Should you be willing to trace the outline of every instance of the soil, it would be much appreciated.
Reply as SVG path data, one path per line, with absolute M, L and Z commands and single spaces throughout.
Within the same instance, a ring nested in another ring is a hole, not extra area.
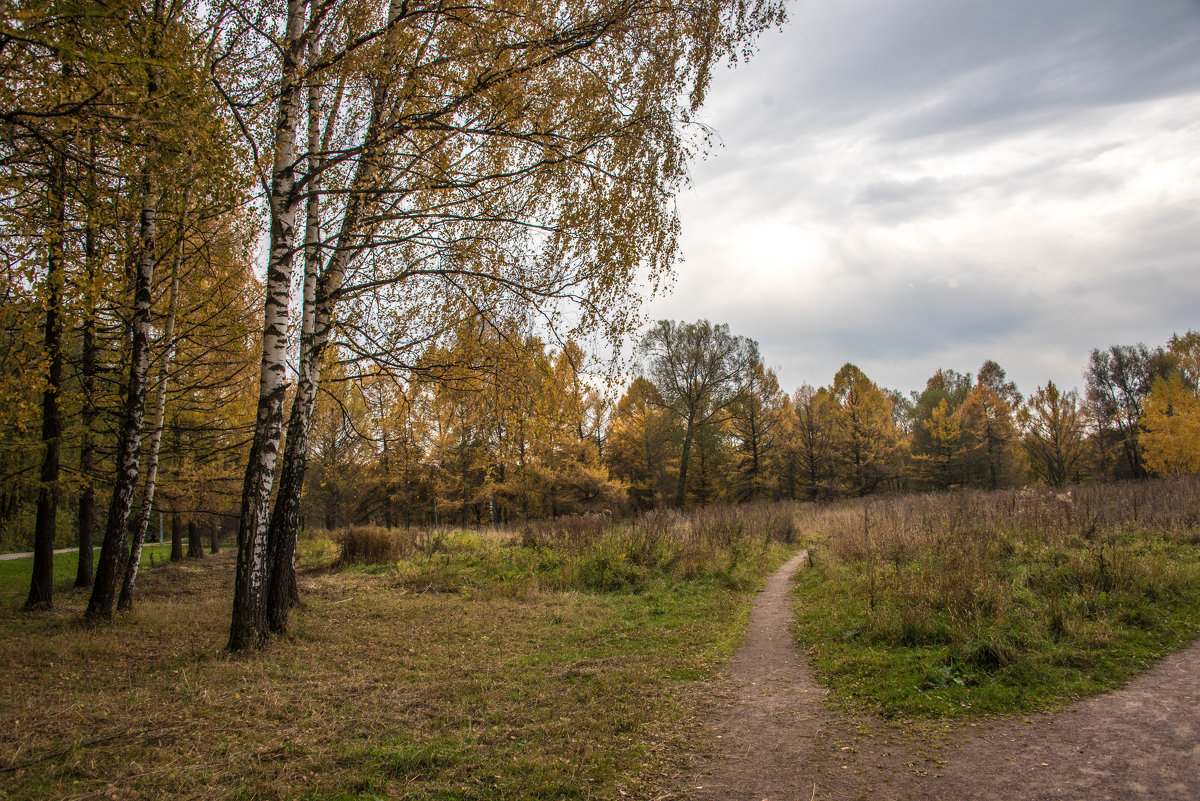
M 1057 713 L 916 726 L 849 716 L 823 703 L 827 692 L 818 685 L 791 633 L 792 605 L 790 577 L 808 558 L 802 551 L 773 576 L 755 602 L 745 638 L 722 679 L 707 736 L 678 782 L 679 790 L 662 798 L 685 798 L 694 801 L 814 801 L 818 799 L 1074 799 L 1094 801 L 1109 799 L 1200 799 L 1200 643 L 1167 658 L 1121 690 L 1079 702 Z

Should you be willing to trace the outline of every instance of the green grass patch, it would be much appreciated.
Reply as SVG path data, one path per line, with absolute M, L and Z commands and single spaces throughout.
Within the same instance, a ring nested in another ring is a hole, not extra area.
M 23 603 L 28 594 L 33 562 L 32 556 L 18 559 L 0 560 L 0 606 L 10 606 L 16 603 Z M 54 555 L 54 597 L 72 594 L 78 566 L 78 551 Z M 152 555 L 156 565 L 162 565 L 170 559 L 171 543 L 161 544 L 147 544 L 143 546 L 139 563 L 139 572 L 149 569 Z M 93 554 L 94 562 L 98 562 L 100 550 L 96 549 Z
M 796 629 L 820 676 L 842 700 L 891 717 L 945 717 L 1038 710 L 1120 686 L 1162 657 L 1200 637 L 1200 546 L 1194 525 L 1145 520 L 1121 517 L 1119 504 L 1103 505 L 1105 488 L 1092 488 L 1092 495 L 1070 497 L 1045 493 L 979 493 L 901 498 L 827 510 L 826 521 L 811 521 L 822 536 L 815 544 L 814 566 L 797 577 Z M 1153 484 L 1140 486 L 1153 494 Z

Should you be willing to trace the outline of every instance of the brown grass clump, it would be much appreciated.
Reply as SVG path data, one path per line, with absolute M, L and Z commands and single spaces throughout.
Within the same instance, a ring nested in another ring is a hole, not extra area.
M 339 530 L 334 537 L 339 549 L 338 564 L 352 564 L 375 565 L 392 563 L 411 554 L 416 548 L 415 538 L 406 529 L 393 529 L 370 526 L 358 526 Z

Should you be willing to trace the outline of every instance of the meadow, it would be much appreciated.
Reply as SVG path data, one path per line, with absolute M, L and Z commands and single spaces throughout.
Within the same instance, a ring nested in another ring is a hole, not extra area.
M 708 683 L 738 643 L 754 591 L 794 548 L 793 505 L 704 510 L 687 516 L 662 512 L 629 523 L 576 517 L 507 531 L 357 529 L 302 540 L 299 579 L 303 599 L 289 636 L 250 656 L 232 656 L 224 650 L 230 611 L 232 552 L 146 569 L 135 609 L 110 626 L 90 631 L 78 623 L 87 594 L 69 589 L 74 563 L 60 556 L 56 609 L 40 615 L 19 611 L 28 574 L 3 573 L 0 670 L 6 689 L 0 703 L 0 797 L 8 798 L 453 799 L 611 799 L 652 796 L 669 784 L 703 717 Z
M 820 676 L 843 702 L 890 717 L 949 717 L 1053 708 L 1071 700 L 1120 686 L 1166 653 L 1183 647 L 1200 635 L 1200 481 L 1194 478 L 1074 487 L 1068 491 L 1033 489 L 994 492 L 970 491 L 866 499 L 803 509 L 798 524 L 812 550 L 812 568 L 799 575 L 796 632 Z
M 714 679 L 740 640 L 755 590 L 797 547 L 810 547 L 810 565 L 796 580 L 796 635 L 837 704 L 889 718 L 917 721 L 1045 709 L 1116 686 L 1200 635 L 1200 481 L 1180 480 L 1048 490 L 965 492 L 875 498 L 824 505 L 769 504 L 654 513 L 629 521 L 593 514 L 495 530 L 355 528 L 303 536 L 298 575 L 302 596 L 289 633 L 258 653 L 234 656 L 226 651 L 234 557 L 233 550 L 175 563 L 147 548 L 135 610 L 108 626 L 89 630 L 79 622 L 88 594 L 72 589 L 73 554 L 56 557 L 56 608 L 48 613 L 23 613 L 29 560 L 0 562 L 0 680 L 0 798 L 433 799 L 650 799 L 673 791 L 690 752 L 700 747 Z

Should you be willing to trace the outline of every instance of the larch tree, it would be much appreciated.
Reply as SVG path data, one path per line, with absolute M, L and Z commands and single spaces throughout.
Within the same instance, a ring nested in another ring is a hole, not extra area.
M 925 452 L 918 457 L 923 459 L 936 488 L 945 490 L 957 483 L 957 478 L 961 475 L 960 462 L 965 450 L 962 425 L 958 409 L 951 410 L 948 399 L 944 396 L 920 424 L 927 436 Z
M 968 462 L 972 465 L 973 480 L 990 490 L 1015 483 L 1020 479 L 1019 440 L 1013 415 L 1023 400 L 1013 383 L 1006 380 L 1005 372 L 994 361 L 988 361 L 980 368 L 977 381 L 959 410 L 963 432 L 966 442 Z
M 846 491 L 853 495 L 862 496 L 874 491 L 886 480 L 895 476 L 900 448 L 900 436 L 892 416 L 892 404 L 887 395 L 856 366 L 848 363 L 839 370 L 829 391 L 833 407 L 833 446 L 837 457 L 840 482 Z
M 750 359 L 744 379 L 730 406 L 730 422 L 737 452 L 733 482 L 733 496 L 739 502 L 761 499 L 775 494 L 777 477 L 774 465 L 777 454 L 777 438 L 784 396 L 773 371 L 763 365 L 761 358 L 754 354 Z
M 677 460 L 681 437 L 679 428 L 654 384 L 642 376 L 637 376 L 619 400 L 609 423 L 607 459 L 612 475 L 626 484 L 630 501 L 636 510 L 645 510 L 665 504 L 670 496 L 672 474 L 678 469 Z
M 787 444 L 796 473 L 795 480 L 797 487 L 802 488 L 809 499 L 826 498 L 835 491 L 836 483 L 835 428 L 837 405 L 828 388 L 823 387 L 818 389 L 806 383 L 796 390 L 793 397 L 792 408 L 795 418 L 792 425 L 792 438 Z
M 209 195 L 230 191 L 240 155 L 231 145 L 225 126 L 233 122 L 219 107 L 207 82 L 211 69 L 211 30 L 202 22 L 202 8 L 182 2 L 155 1 L 148 7 L 130 3 L 130 65 L 141 81 L 130 81 L 139 91 L 136 119 L 126 121 L 132 131 L 128 157 L 130 178 L 137 200 L 136 244 L 131 248 L 132 275 L 128 331 L 128 371 L 125 378 L 115 468 L 105 532 L 95 578 L 85 617 L 91 621 L 110 620 L 119 583 L 127 574 L 130 551 L 128 524 L 139 476 L 151 365 L 156 268 L 160 261 L 175 259 L 190 211 L 189 196 L 206 209 L 215 203 Z M 163 177 L 187 171 L 194 185 L 186 189 Z M 233 200 L 220 204 L 228 215 L 241 199 L 237 188 L 232 189 Z M 210 172 L 196 168 L 196 156 L 203 153 Z M 159 355 L 170 354 L 174 343 L 163 340 Z M 153 498 L 154 488 L 146 483 L 143 495 Z
M 133 267 L 139 286 L 128 363 L 141 365 L 145 305 L 145 290 L 153 256 L 157 197 L 153 174 L 164 165 L 167 119 L 188 106 L 180 74 L 190 36 L 188 8 L 177 3 L 116 2 L 103 4 L 23 3 L 0 21 L 0 64 L 5 96 L 0 117 L 6 133 L 0 156 L 6 166 L 4 213 L 19 210 L 28 196 L 30 177 L 48 187 L 38 217 L 45 220 L 45 308 L 46 392 L 43 398 L 41 421 L 45 443 L 35 552 L 50 555 L 59 486 L 56 464 L 67 432 L 64 428 L 66 333 L 83 329 L 81 377 L 83 430 L 80 461 L 83 484 L 93 481 L 92 427 L 97 413 L 94 394 L 96 377 L 97 289 L 121 274 L 113 267 Z M 81 556 L 77 583 L 85 587 L 90 582 L 90 530 L 94 497 L 85 489 L 80 505 L 79 527 Z M 130 457 L 138 448 L 122 447 L 122 469 L 113 481 L 120 507 L 131 491 Z M 42 579 L 50 560 L 37 557 L 30 599 L 33 605 L 49 605 Z M 136 237 L 109 236 L 107 244 L 117 252 L 103 259 L 101 241 L 105 229 L 137 229 Z M 34 253 L 6 246 L 5 252 L 26 263 Z M 5 213 L 4 236 L 8 240 L 15 230 Z M 104 560 L 101 575 L 111 577 L 111 560 Z M 125 425 L 125 432 L 135 437 L 133 425 Z M 103 276 L 106 267 L 117 276 Z
M 919 394 L 913 393 L 911 437 L 911 450 L 914 461 L 915 472 L 927 486 L 943 489 L 962 482 L 962 447 L 959 409 L 966 399 L 972 384 L 970 374 L 963 374 L 951 369 L 939 369 L 927 380 L 925 389 Z
M 60 494 L 61 453 L 64 433 L 63 413 L 65 352 L 64 331 L 70 248 L 68 211 L 71 176 L 76 170 L 82 111 L 89 99 L 86 84 L 76 78 L 80 48 L 76 14 L 53 15 L 49 4 L 36 2 L 7 12 L 0 24 L 0 119 L 4 134 L 0 148 L 0 164 L 5 169 L 0 184 L 0 222 L 4 235 L 5 277 L 13 287 L 36 287 L 35 300 L 40 312 L 26 319 L 40 321 L 40 442 L 33 566 L 26 609 L 45 609 L 52 605 L 53 554 Z M 19 355 L 21 347 L 9 351 Z
M 1079 480 L 1086 452 L 1086 422 L 1075 390 L 1062 393 L 1051 380 L 1043 387 L 1039 387 L 1029 398 L 1019 414 L 1019 419 L 1023 432 L 1023 444 L 1029 456 L 1033 472 L 1046 484 L 1057 487 Z

